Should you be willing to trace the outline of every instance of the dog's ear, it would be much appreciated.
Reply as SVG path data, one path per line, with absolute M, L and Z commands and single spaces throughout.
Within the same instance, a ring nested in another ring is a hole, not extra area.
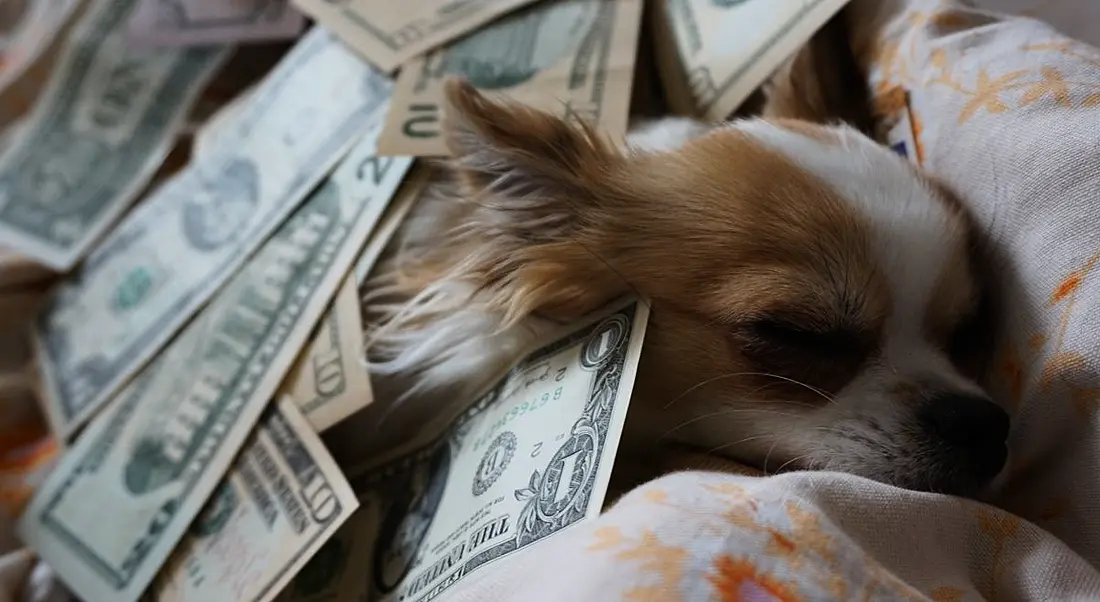
M 609 296 L 608 275 L 591 236 L 599 236 L 602 217 L 618 199 L 605 177 L 626 159 L 613 146 L 602 140 L 588 125 L 572 122 L 514 102 L 490 100 L 463 80 L 447 81 L 443 131 L 451 156 L 451 170 L 459 182 L 463 199 L 477 205 L 464 227 L 472 254 L 462 269 L 484 289 L 488 289 L 512 318 L 533 310 L 566 318 L 589 309 Z M 617 290 L 626 284 L 611 276 Z
M 446 105 L 443 131 L 453 159 L 452 165 L 467 194 L 480 202 L 509 213 L 512 228 L 520 228 L 526 223 L 539 225 L 525 234 L 538 238 L 563 234 L 570 226 L 580 209 L 598 204 L 601 196 L 601 174 L 622 157 L 584 122 L 570 122 L 550 114 L 514 102 L 491 100 L 460 78 L 446 83 Z

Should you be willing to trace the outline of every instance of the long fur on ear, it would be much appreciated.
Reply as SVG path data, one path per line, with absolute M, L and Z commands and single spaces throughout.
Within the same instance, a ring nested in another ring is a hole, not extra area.
M 569 122 L 548 113 L 513 102 L 490 100 L 463 80 L 447 81 L 444 134 L 452 156 L 450 171 L 456 181 L 460 200 L 472 206 L 463 224 L 450 239 L 467 259 L 456 266 L 453 276 L 472 283 L 477 291 L 487 293 L 485 301 L 504 314 L 506 323 L 514 323 L 534 311 L 566 319 L 585 313 L 609 297 L 608 285 L 601 282 L 607 274 L 583 239 L 582 229 L 592 212 L 608 197 L 603 176 L 625 159 L 619 151 L 600 138 L 588 124 Z
M 416 204 L 390 254 L 366 283 L 363 304 L 369 329 L 366 345 L 372 374 L 400 391 L 393 398 L 412 397 L 414 390 L 458 383 L 477 385 L 479 379 L 458 376 L 466 370 L 484 370 L 513 361 L 520 349 L 558 321 L 581 316 L 627 290 L 627 285 L 595 255 L 585 232 L 595 218 L 593 212 L 607 197 L 603 176 L 625 157 L 584 123 L 573 123 L 517 103 L 490 100 L 462 80 L 447 82 L 443 132 L 451 155 L 445 180 L 431 187 Z M 447 391 L 458 396 L 470 391 Z
M 555 325 L 551 321 L 530 317 L 508 321 L 502 312 L 493 310 L 488 291 L 479 291 L 474 267 L 484 260 L 471 242 L 477 230 L 455 224 L 467 223 L 476 206 L 466 202 L 451 181 L 438 181 L 425 190 L 361 290 L 368 367 L 377 399 L 391 402 L 384 421 L 401 429 L 401 414 L 414 420 L 446 413 L 454 403 L 469 400 L 491 379 Z M 416 429 L 405 424 L 405 433 Z M 411 408 L 405 407 L 409 401 L 415 402 Z M 393 422 L 387 415 L 395 412 Z
M 462 79 L 451 79 L 445 86 L 444 134 L 453 158 L 451 168 L 470 199 L 497 211 L 506 212 L 507 226 L 526 240 L 541 239 L 547 234 L 561 236 L 577 205 L 595 201 L 593 193 L 600 181 L 600 174 L 621 157 L 616 150 L 598 136 L 588 123 L 569 121 L 515 102 L 490 100 Z

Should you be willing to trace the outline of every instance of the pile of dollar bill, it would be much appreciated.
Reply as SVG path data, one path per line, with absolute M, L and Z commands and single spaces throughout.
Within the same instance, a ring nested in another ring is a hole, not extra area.
M 63 454 L 21 512 L 17 533 L 79 599 L 91 601 L 431 600 L 485 565 L 601 511 L 647 323 L 646 304 L 630 299 L 559 333 L 514 366 L 490 391 L 412 442 L 351 464 L 333 460 L 322 434 L 369 406 L 374 397 L 363 359 L 363 285 L 394 232 L 435 175 L 419 158 L 446 155 L 439 132 L 443 81 L 458 75 L 484 90 L 594 125 L 611 137 L 622 137 L 632 115 L 671 112 L 721 120 L 737 109 L 771 72 L 843 6 L 840 0 L 516 0 L 0 0 L 0 400 L 6 409 L 0 421 L 13 425 L 12 407 L 39 407 Z

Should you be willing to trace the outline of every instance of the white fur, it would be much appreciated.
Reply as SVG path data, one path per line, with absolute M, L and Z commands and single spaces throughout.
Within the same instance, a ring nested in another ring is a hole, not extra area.
M 634 150 L 644 152 L 667 152 L 679 149 L 689 140 L 707 133 L 713 127 L 693 119 L 681 117 L 674 117 L 652 121 L 639 126 L 627 136 L 627 145 Z
M 927 373 L 958 389 L 978 392 L 977 386 L 962 378 L 942 354 L 923 339 L 921 325 L 932 292 L 946 265 L 965 256 L 965 233 L 959 220 L 951 215 L 948 208 L 902 158 L 849 127 L 831 127 L 843 149 L 767 122 L 754 120 L 742 122 L 735 127 L 785 155 L 797 165 L 825 182 L 854 208 L 869 224 L 874 237 L 873 254 L 889 284 L 893 308 L 886 321 L 883 360 L 890 370 L 919 374 Z

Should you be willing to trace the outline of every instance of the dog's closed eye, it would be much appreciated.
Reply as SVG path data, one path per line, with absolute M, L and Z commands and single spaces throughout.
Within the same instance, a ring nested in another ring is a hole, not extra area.
M 863 343 L 861 333 L 854 328 L 840 327 L 821 329 L 811 328 L 781 319 L 765 318 L 755 320 L 748 325 L 754 338 L 798 351 L 804 354 L 831 357 L 839 350 L 860 348 Z
M 874 337 L 855 326 L 841 325 L 824 326 L 812 325 L 778 316 L 768 316 L 752 320 L 735 328 L 733 340 L 743 355 L 755 364 L 763 372 L 829 391 L 838 390 L 858 371 L 874 347 Z

